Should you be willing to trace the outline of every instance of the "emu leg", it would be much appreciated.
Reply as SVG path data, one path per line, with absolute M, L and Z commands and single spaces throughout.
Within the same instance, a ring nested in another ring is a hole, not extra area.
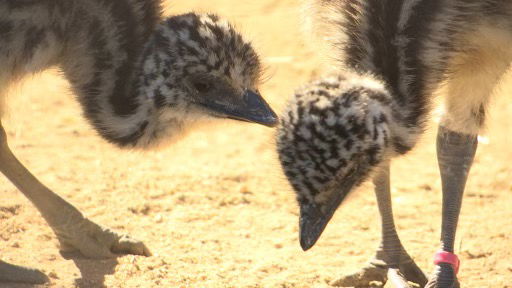
M 103 258 L 114 257 L 116 253 L 124 253 L 149 256 L 150 252 L 142 242 L 133 239 L 126 235 L 119 234 L 107 228 L 101 226 L 84 217 L 80 211 L 43 185 L 22 165 L 9 149 L 5 132 L 0 123 L 0 171 L 33 203 L 56 234 L 63 251 L 70 251 L 77 250 L 87 257 L 92 258 Z M 19 272 L 20 278 L 25 277 L 27 282 L 32 282 L 33 271 L 20 269 L 12 270 Z M 0 280 L 8 281 L 10 276 L 4 273 L 13 267 L 2 264 L 4 269 L 0 269 Z
M 442 251 L 454 253 L 454 247 L 455 237 L 459 214 L 461 209 L 463 194 L 466 182 L 477 148 L 478 141 L 476 136 L 459 133 L 452 131 L 440 126 L 437 139 L 437 152 L 442 184 L 443 201 L 442 218 L 441 245 Z M 445 288 L 460 287 L 453 268 L 451 264 L 440 263 L 436 268 L 434 273 L 427 286 L 429 288 Z
M 364 268 L 357 272 L 343 277 L 331 283 L 332 286 L 349 287 L 382 287 L 386 283 L 388 279 L 392 281 L 396 287 L 411 287 L 407 281 L 413 282 L 422 287 L 427 283 L 427 278 L 411 257 L 406 252 L 401 243 L 395 227 L 392 210 L 392 204 L 390 192 L 390 184 L 389 165 L 385 165 L 374 179 L 375 191 L 380 214 L 381 215 L 382 233 L 381 243 L 375 257 Z

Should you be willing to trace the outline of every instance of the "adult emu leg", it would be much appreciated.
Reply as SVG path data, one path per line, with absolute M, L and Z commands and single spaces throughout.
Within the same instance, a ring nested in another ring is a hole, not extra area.
M 450 77 L 447 81 L 445 99 L 445 113 L 442 118 L 438 131 L 437 142 L 437 154 L 442 184 L 443 203 L 442 212 L 441 247 L 440 253 L 436 254 L 436 266 L 435 271 L 426 287 L 431 288 L 446 288 L 459 287 L 455 269 L 457 265 L 453 265 L 449 263 L 457 264 L 457 259 L 453 253 L 456 230 L 466 182 L 477 148 L 478 143 L 477 136 L 485 121 L 486 108 L 493 93 L 510 66 L 512 54 L 503 54 L 503 50 L 499 47 L 509 47 L 504 43 L 494 43 L 490 41 L 480 41 L 479 37 L 475 37 L 476 40 L 465 45 L 472 48 L 452 59 L 453 64 L 449 73 Z M 497 29 L 496 35 L 501 34 Z
M 473 135 L 464 134 L 452 131 L 440 126 L 437 139 L 437 152 L 442 184 L 443 201 L 442 220 L 441 243 L 441 250 L 444 252 L 454 253 L 454 246 L 456 230 L 466 182 L 477 148 L 477 137 Z M 460 287 L 456 275 L 455 267 L 450 264 L 441 262 L 436 266 L 434 274 L 426 287 L 431 288 L 445 288 Z
M 406 288 L 410 287 L 408 281 L 416 283 L 422 287 L 427 283 L 427 279 L 425 275 L 408 254 L 402 245 L 398 236 L 393 218 L 391 194 L 390 191 L 390 179 L 389 164 L 386 164 L 376 176 L 373 181 L 375 186 L 375 191 L 381 219 L 382 240 L 374 258 L 362 269 L 355 273 L 343 277 L 330 283 L 335 286 L 346 287 L 374 287 L 377 282 L 383 286 L 389 280 L 397 287 L 402 288 Z
M 39 182 L 19 161 L 10 150 L 7 143 L 7 136 L 0 122 L 0 171 L 34 204 L 55 233 L 63 251 L 79 251 L 87 257 L 92 258 L 103 258 L 114 257 L 116 253 L 125 253 L 150 256 L 150 252 L 142 242 L 133 239 L 125 235 L 118 234 L 110 229 L 101 226 L 84 217 L 80 211 Z M 30 269 L 5 263 L 0 260 L 0 282 L 5 281 L 35 283 L 42 283 L 48 281 L 43 273 Z

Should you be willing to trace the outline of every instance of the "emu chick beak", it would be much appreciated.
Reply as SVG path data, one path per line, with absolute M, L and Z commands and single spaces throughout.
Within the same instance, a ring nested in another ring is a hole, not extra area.
M 329 197 L 331 200 L 326 203 L 320 204 L 309 202 L 300 205 L 300 217 L 299 224 L 300 242 L 301 246 L 304 251 L 308 250 L 313 247 L 319 238 L 336 211 L 348 194 L 353 188 L 357 178 L 352 175 L 344 179 L 344 183 L 337 189 L 332 190 Z
M 245 90 L 240 100 L 223 103 L 216 102 L 207 104 L 208 108 L 212 109 L 224 117 L 236 120 L 250 122 L 272 127 L 276 126 L 278 123 L 278 117 L 269 105 L 260 94 L 251 90 Z
M 245 90 L 243 97 L 243 102 L 238 106 L 232 108 L 235 108 L 227 113 L 228 117 L 232 119 L 246 121 L 264 125 L 270 127 L 275 127 L 278 123 L 278 117 L 276 114 L 265 100 L 259 93 L 249 90 Z
M 320 207 L 315 204 L 306 204 L 300 206 L 300 218 L 299 222 L 300 234 L 300 244 L 303 250 L 306 251 L 313 247 L 321 235 L 328 223 L 332 216 L 324 215 L 321 211 Z

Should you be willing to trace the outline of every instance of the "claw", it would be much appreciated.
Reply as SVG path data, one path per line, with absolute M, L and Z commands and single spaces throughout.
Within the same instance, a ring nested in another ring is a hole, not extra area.
M 152 256 L 151 252 L 144 243 L 136 239 L 131 238 L 129 235 L 122 235 L 111 249 L 112 252 L 118 254 L 129 254 L 145 256 L 147 257 Z

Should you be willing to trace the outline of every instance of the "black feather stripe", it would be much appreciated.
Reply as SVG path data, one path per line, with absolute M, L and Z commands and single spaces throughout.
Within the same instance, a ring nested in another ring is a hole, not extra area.
M 410 40 L 405 49 L 405 56 L 404 62 L 406 67 L 411 68 L 405 73 L 411 73 L 409 78 L 413 80 L 409 84 L 407 104 L 410 108 L 407 115 L 405 115 L 405 124 L 410 127 L 422 127 L 425 116 L 428 111 L 428 99 L 430 95 L 425 95 L 430 91 L 425 91 L 427 83 L 426 75 L 428 68 L 421 57 L 423 48 L 425 49 L 424 45 L 432 31 L 431 25 L 437 15 L 441 12 L 443 1 L 439 0 L 425 0 L 419 2 L 414 8 L 410 17 L 410 21 L 403 32 L 405 37 Z
M 405 102 L 404 95 L 401 95 L 399 90 L 400 76 L 398 49 L 394 40 L 397 35 L 400 17 L 404 0 L 382 0 L 380 1 L 371 1 L 371 4 L 368 4 L 367 18 L 369 22 L 366 33 L 373 53 L 372 62 L 374 64 L 376 71 L 371 71 L 384 78 L 385 82 L 401 103 Z

